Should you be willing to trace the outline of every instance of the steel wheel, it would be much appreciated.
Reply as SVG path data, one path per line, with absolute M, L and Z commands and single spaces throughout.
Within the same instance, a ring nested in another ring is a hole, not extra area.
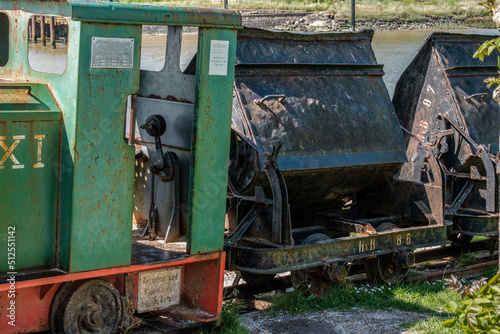
M 395 261 L 393 253 L 378 255 L 377 258 L 365 262 L 365 266 L 366 274 L 368 278 L 371 282 L 397 283 L 403 280 L 409 268 L 404 268 Z
M 123 308 L 120 294 L 112 284 L 104 280 L 93 280 L 82 282 L 72 282 L 64 284 L 57 293 L 51 306 L 50 321 L 52 333 L 65 333 L 76 334 L 99 333 L 106 334 L 115 333 L 121 323 L 123 314 Z
M 371 282 L 388 283 L 397 283 L 403 280 L 408 270 L 408 267 L 405 268 L 396 262 L 394 257 L 394 253 L 390 253 L 377 256 L 376 258 L 365 262 L 365 270 L 367 277 Z M 382 232 L 397 229 L 397 226 L 391 223 L 383 223 L 376 228 L 377 232 Z
M 291 280 L 293 285 L 296 290 L 300 289 L 310 293 L 321 297 L 327 295 L 335 283 L 344 279 L 347 274 L 345 267 L 341 265 L 334 264 L 325 265 L 325 266 L 292 271 L 291 274 Z M 317 233 L 309 236 L 302 241 L 301 245 L 312 245 L 324 240 L 331 240 L 326 234 Z

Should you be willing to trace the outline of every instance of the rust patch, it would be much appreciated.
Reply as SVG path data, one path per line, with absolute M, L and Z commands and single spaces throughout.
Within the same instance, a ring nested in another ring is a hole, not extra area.
M 169 95 L 166 97 L 165 98 L 155 94 L 151 94 L 147 96 L 142 96 L 138 95 L 141 97 L 156 99 L 158 99 L 168 101 L 186 103 L 192 104 L 194 103 L 186 99 L 179 99 L 171 95 Z

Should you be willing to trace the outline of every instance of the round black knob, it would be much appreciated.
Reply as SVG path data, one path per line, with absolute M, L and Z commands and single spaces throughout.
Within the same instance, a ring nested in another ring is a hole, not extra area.
M 146 123 L 141 125 L 140 127 L 141 129 L 145 129 L 148 134 L 153 137 L 157 137 L 161 136 L 165 133 L 166 129 L 166 122 L 162 115 L 152 115 L 147 118 Z

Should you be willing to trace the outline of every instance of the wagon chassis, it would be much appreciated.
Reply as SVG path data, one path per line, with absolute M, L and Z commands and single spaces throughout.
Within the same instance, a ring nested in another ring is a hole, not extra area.
M 234 201 L 254 202 L 247 214 L 225 240 L 226 262 L 227 269 L 240 271 L 253 280 L 258 284 L 265 283 L 276 274 L 288 271 L 300 273 L 300 279 L 305 279 L 304 273 L 312 271 L 328 281 L 333 282 L 343 280 L 347 274 L 346 265 L 351 262 L 366 262 L 367 275 L 371 271 L 384 271 L 387 266 L 392 266 L 393 271 L 386 276 L 387 281 L 402 279 L 408 267 L 414 264 L 413 250 L 417 248 L 432 247 L 449 244 L 447 237 L 453 222 L 435 218 L 435 212 L 421 201 L 415 201 L 415 204 L 428 220 L 428 225 L 398 228 L 400 217 L 379 217 L 370 219 L 352 220 L 335 216 L 303 213 L 295 215 L 293 219 L 302 221 L 303 228 L 292 228 L 292 220 L 285 179 L 278 167 L 278 156 L 282 143 L 278 140 L 270 143 L 273 148 L 272 153 L 262 153 L 266 160 L 263 164 L 271 189 L 273 199 L 267 199 L 261 187 L 255 187 L 255 196 L 240 196 L 230 182 L 228 198 L 233 202 L 228 208 L 228 212 L 235 206 Z M 435 198 L 442 206 L 443 172 L 439 163 L 430 150 L 422 147 L 431 170 L 433 178 L 430 184 L 423 186 L 432 189 Z M 271 241 L 244 234 L 268 206 L 272 206 L 271 213 Z M 339 232 L 348 236 L 328 237 Z M 378 275 L 373 279 L 385 279 Z

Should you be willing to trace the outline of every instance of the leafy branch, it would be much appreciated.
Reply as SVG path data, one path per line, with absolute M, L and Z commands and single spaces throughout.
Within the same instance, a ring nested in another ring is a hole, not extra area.
M 497 50 L 500 55 L 500 37 L 490 40 L 485 41 L 474 54 L 472 58 L 479 58 L 483 62 L 485 56 L 490 56 L 493 51 Z M 492 77 L 485 79 L 485 82 L 488 83 L 487 87 L 489 88 L 492 84 L 500 85 L 500 70 L 499 72 L 499 76 L 495 78 Z M 497 56 L 497 65 L 499 69 L 500 69 L 500 56 Z
M 443 322 L 443 326 L 450 328 L 458 324 L 465 333 L 485 333 L 500 334 L 500 272 L 486 283 L 485 279 L 473 282 L 471 286 L 464 286 L 460 281 L 453 277 L 447 281 L 448 285 L 448 289 L 457 291 L 463 298 L 461 302 L 457 303 L 449 301 L 446 308 L 456 316 Z

